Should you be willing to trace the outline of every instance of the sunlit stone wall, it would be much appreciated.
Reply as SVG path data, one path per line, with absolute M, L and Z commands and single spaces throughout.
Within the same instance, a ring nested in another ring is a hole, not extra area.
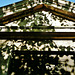
M 1 62 L 0 67 L 0 75 L 3 74 L 5 75 L 6 74 L 8 70 L 9 60 L 10 59 L 9 56 L 11 55 L 11 51 L 14 49 L 15 50 L 24 50 L 24 51 L 28 50 L 33 51 L 31 50 L 46 51 L 75 51 L 75 42 L 72 40 L 57 40 L 41 41 L 33 41 L 17 40 L 18 41 L 10 40 L 0 40 L 0 64 Z M 25 19 L 20 19 L 20 20 L 9 23 L 4 26 L 4 27 L 9 26 L 7 27 L 15 26 L 19 26 L 17 27 L 22 26 L 28 27 L 41 26 L 47 26 L 62 27 L 73 27 L 75 26 L 75 22 L 70 21 L 66 19 L 61 18 L 57 16 L 56 16 L 49 12 L 41 11 L 42 12 L 37 12 L 34 14 L 30 16 L 23 18 Z M 16 3 L 14 3 L 10 5 L 3 7 L 0 8 L 0 17 L 6 16 L 17 12 L 20 11 L 25 10 L 29 8 L 33 7 L 39 4 L 44 4 L 42 3 L 47 4 L 53 6 L 60 9 L 75 13 L 75 3 L 70 2 L 65 0 L 53 0 L 53 2 L 52 2 L 49 0 L 23 0 L 23 1 Z M 57 29 L 56 28 L 54 29 L 31 29 L 33 28 L 27 29 L 19 29 L 19 28 L 16 30 L 10 28 L 9 31 L 6 27 L 5 29 L 0 29 L 0 32 L 75 32 L 75 29 L 59 29 L 61 28 Z M 65 60 L 64 58 L 68 59 L 67 58 L 67 56 L 62 56 L 64 57 L 60 57 L 60 61 L 62 61 L 62 59 Z M 72 59 L 69 59 L 69 63 L 67 63 L 73 66 L 74 66 L 74 60 L 73 63 L 70 64 L 71 60 Z M 66 71 L 67 70 L 71 71 L 71 69 L 75 68 L 73 67 L 69 67 L 69 70 L 67 67 Z M 62 67 L 64 68 L 66 67 L 63 67 L 63 64 Z M 70 74 L 73 75 L 73 74 L 74 73 Z

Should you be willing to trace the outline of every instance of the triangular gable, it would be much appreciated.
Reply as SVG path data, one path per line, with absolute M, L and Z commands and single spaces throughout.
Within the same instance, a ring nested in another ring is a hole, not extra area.
M 18 20 L 25 17 L 26 16 L 28 16 L 34 14 L 35 12 L 44 11 L 49 11 L 55 15 L 66 19 L 68 20 L 75 21 L 75 14 L 74 13 L 63 10 L 56 8 L 55 7 L 44 4 L 40 4 L 42 5 L 38 5 L 32 8 L 18 12 L 4 17 L 0 18 L 0 25 L 2 25 L 6 24 L 10 22 L 12 22 L 16 20 Z

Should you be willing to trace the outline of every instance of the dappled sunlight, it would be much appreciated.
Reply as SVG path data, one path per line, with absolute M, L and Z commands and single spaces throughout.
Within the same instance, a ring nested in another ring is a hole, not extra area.
M 33 74 L 44 75 L 55 75 L 53 74 L 62 75 L 73 75 L 74 73 L 74 55 L 54 54 L 49 54 L 49 52 L 53 51 L 68 52 L 74 52 L 75 50 L 75 40 L 25 40 L 23 39 L 17 40 L 18 39 L 12 40 L 9 39 L 9 40 L 3 39 L 5 40 L 0 40 L 0 75 L 7 75 L 8 73 L 8 71 L 10 75 L 22 75 L 26 74 L 29 75 Z M 75 22 L 71 21 L 68 20 L 55 15 L 50 11 L 40 11 L 33 14 L 20 19 L 9 23 L 4 26 L 0 26 L 0 32 L 75 32 Z M 21 2 L 15 3 L 8 6 L 7 6 L 0 8 L 0 13 L 1 11 L 0 17 L 2 17 L 18 12 L 31 8 L 39 4 L 46 4 L 60 9 L 75 13 L 75 7 L 74 3 L 69 2 L 64 0 L 58 0 L 58 2 L 55 0 L 52 2 L 48 0 L 24 0 Z M 48 56 L 46 53 L 36 53 L 38 52 L 42 52 L 40 51 L 44 52 L 48 51 Z M 29 53 L 27 52 L 36 52 L 34 53 Z M 25 53 L 26 51 L 27 53 Z M 39 72 L 40 71 L 42 72 Z

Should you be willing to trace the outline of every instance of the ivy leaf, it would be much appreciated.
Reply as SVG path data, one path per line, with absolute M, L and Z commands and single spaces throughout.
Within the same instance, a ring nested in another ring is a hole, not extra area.
M 71 51 L 69 50 L 71 49 L 69 45 L 67 48 L 67 51 Z
M 21 46 L 21 50 L 27 49 L 27 48 L 26 44 L 25 46 Z

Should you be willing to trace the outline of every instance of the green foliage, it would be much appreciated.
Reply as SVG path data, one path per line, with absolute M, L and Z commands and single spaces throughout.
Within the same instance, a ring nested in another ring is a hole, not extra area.
M 63 25 L 65 24 L 63 22 L 64 20 L 64 19 L 59 17 L 52 14 L 51 16 L 51 20 L 49 20 L 48 15 L 42 12 L 37 12 L 32 15 L 30 16 L 27 16 L 17 21 L 18 26 L 22 26 L 29 27 L 27 26 L 32 27 L 36 27 L 38 28 L 40 26 L 48 26 L 46 25 L 51 26 L 50 21 L 51 23 L 53 19 L 55 21 L 59 20 L 61 24 L 60 26 L 64 26 L 68 24 Z M 35 41 L 27 40 L 29 41 L 23 40 L 22 41 L 24 42 L 21 42 L 21 46 L 20 50 L 26 51 L 27 50 L 34 51 L 32 50 L 46 51 L 48 48 L 48 51 L 52 51 L 55 47 L 58 51 L 63 51 L 67 50 L 68 51 L 73 50 L 73 48 L 69 46 L 65 47 L 66 46 L 60 46 L 58 47 L 56 43 L 55 44 L 53 40 L 47 40 L 41 41 L 37 40 L 39 41 Z M 8 59 L 9 57 L 5 60 L 3 55 L 1 54 L 5 52 L 8 54 L 11 54 L 12 50 L 19 49 L 20 46 L 17 47 L 15 44 L 14 47 L 11 43 L 10 47 L 7 43 L 5 43 L 1 46 L 0 47 L 0 75 L 2 75 L 3 69 L 2 71 L 1 67 L 3 64 L 6 68 L 7 67 L 6 63 L 7 64 L 9 59 Z M 16 12 L 18 11 L 16 10 L 21 11 L 17 9 L 25 8 L 28 9 L 28 6 L 34 7 L 34 4 L 38 4 L 37 5 L 42 1 L 40 0 L 37 1 L 39 2 L 35 2 L 38 0 L 25 0 L 21 3 L 10 6 L 11 11 Z M 31 29 L 23 29 L 22 28 L 23 32 L 48 32 L 50 31 L 55 32 L 55 29 L 33 29 L 29 28 Z M 60 75 L 58 72 L 60 66 L 61 68 L 61 65 L 63 64 L 58 64 L 59 68 L 58 66 L 58 69 L 56 66 L 52 72 L 53 73 L 55 74 L 53 75 Z M 60 70 L 62 74 L 63 75 L 70 75 L 70 74 L 69 72 L 62 69 Z M 53 3 L 52 0 L 46 0 L 46 2 L 43 1 L 45 0 L 42 0 L 44 3 L 49 4 L 49 5 Z M 15 31 L 16 33 L 16 29 L 13 29 L 7 28 L 7 31 L 5 32 L 11 32 L 12 29 L 14 33 Z M 68 12 L 69 8 L 62 7 L 65 8 Z M 62 57 L 63 57 L 63 53 L 62 55 L 59 56 Z M 65 66 L 68 66 L 68 64 L 65 64 Z M 1 16 L 5 15 L 3 14 L 1 15 L 0 16 Z M 12 40 L 10 40 L 11 42 L 12 44 Z M 70 5 L 66 5 L 69 6 L 70 8 Z M 15 42 L 16 44 L 17 39 Z M 49 15 L 51 14 L 49 13 L 48 13 Z M 8 41 L 9 40 L 5 41 L 8 42 Z M 74 57 L 71 58 L 74 59 Z M 73 72 L 75 71 L 73 70 L 72 70 Z M 66 20 L 65 23 L 67 22 Z M 2 30 L 1 28 L 0 31 Z

